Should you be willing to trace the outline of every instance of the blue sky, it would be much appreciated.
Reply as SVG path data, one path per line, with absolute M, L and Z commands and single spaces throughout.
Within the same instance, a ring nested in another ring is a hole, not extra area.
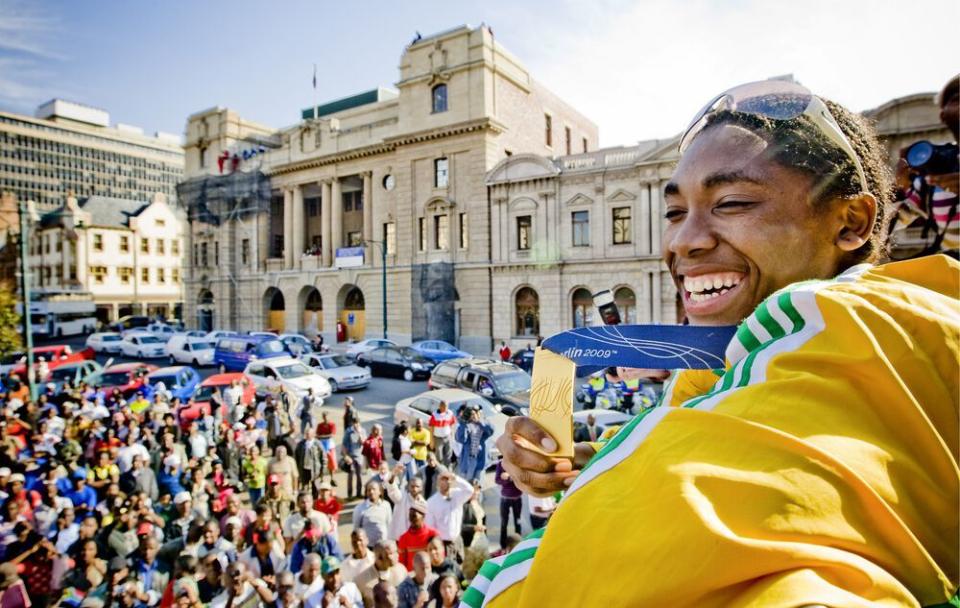
M 418 1 L 216 1 L 0 0 L 0 109 L 32 114 L 36 105 L 53 97 L 72 99 L 109 110 L 113 121 L 181 134 L 188 114 L 214 105 L 231 106 L 245 117 L 277 127 L 292 124 L 315 97 L 311 83 L 314 62 L 319 65 L 320 97 L 324 101 L 396 81 L 400 53 L 417 31 L 426 35 L 464 23 L 492 25 L 498 40 L 523 61 L 534 76 L 598 123 L 603 146 L 629 144 L 637 140 L 669 136 L 682 129 L 692 114 L 716 92 L 738 83 L 789 73 L 814 90 L 860 111 L 898 96 L 937 89 L 960 67 L 955 31 L 938 31 L 937 24 L 960 23 L 960 3 L 955 0 L 862 0 L 789 2 L 778 0 L 591 0 L 448 2 Z

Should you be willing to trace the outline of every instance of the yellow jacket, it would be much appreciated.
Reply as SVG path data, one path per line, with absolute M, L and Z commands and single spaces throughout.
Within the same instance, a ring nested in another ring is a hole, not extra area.
M 727 350 L 727 367 L 719 377 L 700 372 L 674 383 L 666 405 L 637 417 L 618 432 L 580 473 L 546 528 L 530 536 L 506 557 L 487 562 L 464 597 L 465 607 L 649 606 L 932 606 L 948 601 L 957 591 L 960 529 L 960 471 L 958 467 L 958 353 L 960 349 L 960 265 L 943 255 L 879 266 L 857 266 L 830 280 L 795 284 L 769 297 L 741 326 Z

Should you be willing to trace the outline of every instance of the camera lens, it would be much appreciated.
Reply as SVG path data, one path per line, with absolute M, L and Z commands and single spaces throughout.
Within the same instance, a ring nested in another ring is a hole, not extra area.
M 919 141 L 909 147 L 905 155 L 905 159 L 910 167 L 915 168 L 922 168 L 928 163 L 933 155 L 934 149 L 933 145 L 928 141 Z

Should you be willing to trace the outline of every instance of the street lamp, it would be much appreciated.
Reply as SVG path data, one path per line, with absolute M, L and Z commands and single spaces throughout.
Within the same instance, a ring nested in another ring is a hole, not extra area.
M 20 229 L 20 285 L 22 297 L 22 329 L 24 337 L 26 350 L 26 374 L 31 400 L 36 400 L 37 393 L 33 355 L 33 346 L 31 316 L 30 309 L 31 301 L 29 288 L 30 284 L 28 258 L 29 222 L 34 221 L 37 214 L 34 208 L 33 201 L 19 201 L 18 210 Z
M 386 241 L 372 240 L 364 240 L 363 242 L 367 244 L 374 244 L 379 246 L 381 253 L 382 298 L 382 315 L 383 339 L 387 340 L 388 332 L 387 309 L 387 283 L 386 264 L 387 254 Z

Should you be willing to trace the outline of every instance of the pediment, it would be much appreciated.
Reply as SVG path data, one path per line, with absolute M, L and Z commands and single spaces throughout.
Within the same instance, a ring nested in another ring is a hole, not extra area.
M 636 195 L 623 189 L 618 189 L 611 195 L 605 198 L 609 202 L 629 202 L 637 199 Z
M 518 154 L 503 159 L 487 174 L 486 181 L 487 185 L 492 185 L 497 183 L 526 181 L 538 179 L 547 179 L 555 177 L 559 174 L 559 170 L 550 159 L 535 154 Z
M 528 211 L 533 211 L 537 209 L 538 205 L 537 201 L 529 197 L 523 197 L 512 200 L 509 204 L 509 208 L 511 212 Z
M 580 192 L 565 202 L 567 206 L 572 206 L 591 205 L 594 201 L 589 197 L 581 193 Z

